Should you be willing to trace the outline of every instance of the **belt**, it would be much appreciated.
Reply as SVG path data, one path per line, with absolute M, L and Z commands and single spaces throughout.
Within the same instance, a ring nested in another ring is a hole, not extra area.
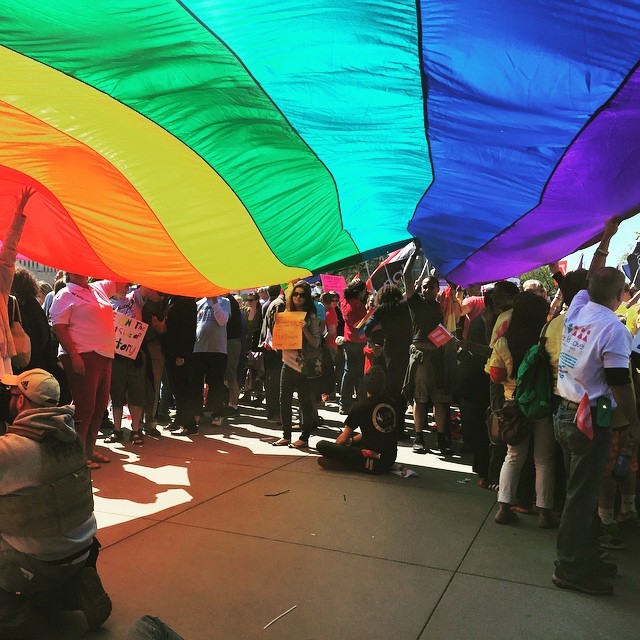
M 579 406 L 579 403 L 570 401 L 565 399 L 562 399 L 559 406 L 566 409 L 571 410 L 577 410 Z
M 71 564 L 75 560 L 80 558 L 90 552 L 93 545 L 93 541 L 89 546 L 71 555 L 61 559 L 45 561 L 44 562 L 48 564 L 55 565 L 64 565 Z

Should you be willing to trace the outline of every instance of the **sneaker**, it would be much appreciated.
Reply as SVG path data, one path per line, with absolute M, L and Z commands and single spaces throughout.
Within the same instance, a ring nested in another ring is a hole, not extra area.
M 420 433 L 415 436 L 412 449 L 414 453 L 421 454 L 426 454 L 426 449 L 424 444 L 423 435 Z
M 111 435 L 104 439 L 105 444 L 106 443 L 119 443 L 124 441 L 124 435 L 122 431 L 123 430 L 116 430 L 114 429 L 113 433 Z
M 600 561 L 596 566 L 595 570 L 593 571 L 594 575 L 600 578 L 608 578 L 615 577 L 618 571 L 616 563 L 608 562 L 604 562 Z
M 147 436 L 155 438 L 161 438 L 161 433 L 156 426 L 145 426 L 144 431 Z
M 618 523 L 622 528 L 627 529 L 640 529 L 640 517 L 636 511 L 628 511 L 626 512 L 620 512 L 618 519 Z
M 556 567 L 551 581 L 558 587 L 564 589 L 569 589 L 592 595 L 611 595 L 613 592 L 613 586 L 596 576 L 590 575 L 575 579 L 570 579 L 564 572 L 561 567 L 556 564 Z
M 451 442 L 446 433 L 437 433 L 437 440 L 438 448 L 442 456 L 450 456 L 453 454 L 453 450 L 451 446 Z
M 78 590 L 78 597 L 80 608 L 84 613 L 90 630 L 98 629 L 110 616 L 112 609 L 112 604 L 110 598 L 104 589 L 96 569 L 92 567 L 84 567 L 81 571 L 77 579 L 76 587 Z
M 617 550 L 621 550 L 625 549 L 625 544 L 619 537 L 619 530 L 616 522 L 605 525 L 601 525 L 601 534 L 599 537 L 599 545 L 601 549 Z

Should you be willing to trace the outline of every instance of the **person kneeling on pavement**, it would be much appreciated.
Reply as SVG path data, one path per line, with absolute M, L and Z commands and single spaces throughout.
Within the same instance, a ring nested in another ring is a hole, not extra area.
M 0 436 L 0 635 L 1 639 L 46 637 L 41 633 L 48 628 L 46 617 L 63 610 L 83 610 L 90 630 L 98 628 L 111 614 L 111 601 L 103 588 L 95 567 L 99 545 L 95 537 L 97 529 L 93 508 L 92 488 L 84 447 L 74 428 L 74 407 L 58 405 L 61 390 L 55 378 L 43 369 L 30 369 L 19 375 L 3 374 L 0 379 L 5 397 L 3 416 L 9 424 L 6 434 Z
M 332 466 L 347 468 L 373 474 L 379 474 L 389 471 L 395 462 L 397 453 L 396 412 L 386 393 L 386 379 L 384 370 L 378 366 L 373 366 L 365 376 L 365 385 L 367 398 L 354 404 L 345 421 L 344 429 L 335 442 L 322 440 L 317 443 L 316 449 L 322 456 L 317 463 L 328 468 Z M 361 428 L 361 433 L 354 433 L 357 428 Z

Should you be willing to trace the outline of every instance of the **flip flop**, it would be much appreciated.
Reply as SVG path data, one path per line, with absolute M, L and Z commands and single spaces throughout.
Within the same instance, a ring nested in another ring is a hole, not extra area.
M 87 468 L 89 468 L 91 470 L 96 470 L 101 468 L 101 465 L 97 463 L 90 460 L 87 460 Z
M 289 448 L 300 449 L 305 449 L 309 447 L 309 445 L 307 441 L 302 440 L 298 440 L 294 443 L 289 444 Z
M 110 458 L 96 451 L 93 451 L 93 452 L 88 458 L 91 462 L 105 464 L 110 463 Z
M 275 441 L 270 444 L 275 447 L 284 446 L 290 446 L 290 441 L 286 439 L 282 438 L 279 438 L 281 439 Z

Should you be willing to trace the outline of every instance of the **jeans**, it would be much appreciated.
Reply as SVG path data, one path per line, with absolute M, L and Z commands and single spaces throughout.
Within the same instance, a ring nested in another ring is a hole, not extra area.
M 562 448 L 567 462 L 567 492 L 557 540 L 557 558 L 560 566 L 569 579 L 578 579 L 591 573 L 593 569 L 599 562 L 598 532 L 594 525 L 594 514 L 597 503 L 597 495 L 607 462 L 611 436 L 610 429 L 596 426 L 594 411 L 591 416 L 594 424 L 594 437 L 591 441 L 579 430 L 575 421 L 576 411 L 561 407 L 557 410 L 554 420 L 555 435 Z
M 264 386 L 267 416 L 269 418 L 280 418 L 280 407 L 279 403 L 280 395 L 280 382 L 282 366 L 282 358 L 280 352 L 271 350 L 264 350 Z
M 538 420 L 530 421 L 530 432 L 528 437 L 517 445 L 507 445 L 507 453 L 500 474 L 498 502 L 512 505 L 516 503 L 516 495 L 521 472 L 527 458 L 530 438 L 533 436 L 535 471 L 536 507 L 547 509 L 553 509 L 555 442 L 553 428 L 548 417 Z
M 163 621 L 156 617 L 146 615 L 137 619 L 128 630 L 125 640 L 183 640 L 182 636 L 180 636 L 167 626 Z
M 69 565 L 55 565 L 37 560 L 16 550 L 0 537 L 0 638 L 9 637 L 28 627 L 30 619 L 34 614 L 34 606 L 51 605 L 59 598 L 67 594 L 70 581 L 83 569 L 85 562 Z
M 342 378 L 340 394 L 341 394 L 340 404 L 344 412 L 348 412 L 351 408 L 353 392 L 356 391 L 357 400 L 364 400 L 366 396 L 364 385 L 364 344 L 360 343 L 345 341 L 343 345 L 345 354 L 345 370 Z
M 293 391 L 297 390 L 301 416 L 301 440 L 308 441 L 314 423 L 313 400 L 313 382 L 301 373 L 283 364 L 281 372 L 280 393 L 281 416 L 283 427 L 283 438 L 291 441 L 292 425 L 292 405 Z

